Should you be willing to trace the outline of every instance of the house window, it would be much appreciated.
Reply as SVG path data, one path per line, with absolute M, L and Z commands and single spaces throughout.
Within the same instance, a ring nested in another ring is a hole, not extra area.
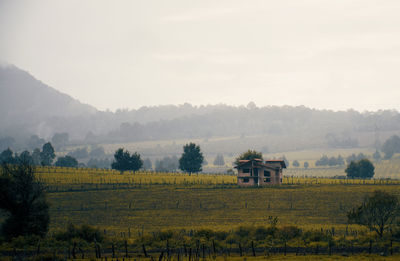
M 266 177 L 270 177 L 271 175 L 272 174 L 268 171 L 264 170 L 264 176 Z
M 248 183 L 249 182 L 249 178 L 243 178 L 243 183 Z
M 271 182 L 271 178 L 264 178 L 264 182 L 268 183 Z
M 243 169 L 243 173 L 250 173 L 250 169 Z

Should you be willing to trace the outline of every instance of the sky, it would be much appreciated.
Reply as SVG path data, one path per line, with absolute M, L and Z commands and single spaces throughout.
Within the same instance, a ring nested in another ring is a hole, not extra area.
M 254 0 L 248 1 L 228 0 L 212 1 L 168 0 L 123 1 L 79 0 L 0 0 L 0 60 L 4 63 L 14 64 L 50 86 L 100 110 L 135 109 L 144 106 L 190 103 L 196 105 L 218 104 L 245 105 L 252 101 L 258 106 L 279 105 L 302 105 L 319 109 L 373 111 L 383 109 L 400 109 L 400 0 L 374 0 Z

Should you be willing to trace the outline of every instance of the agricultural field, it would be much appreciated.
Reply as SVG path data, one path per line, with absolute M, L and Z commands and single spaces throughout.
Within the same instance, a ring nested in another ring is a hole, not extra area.
M 30 248 L 13 250 L 15 246 L 3 246 L 3 251 L 21 253 L 30 252 L 34 253 L 40 247 L 41 251 L 66 259 L 78 256 L 76 246 L 87 257 L 113 256 L 126 257 L 125 260 L 153 260 L 162 256 L 163 251 L 168 251 L 168 255 L 158 260 L 259 260 L 263 259 L 276 260 L 342 260 L 345 256 L 337 254 L 350 252 L 355 255 L 345 254 L 346 260 L 396 260 L 400 251 L 400 243 L 374 242 L 372 248 L 368 246 L 368 240 L 373 234 L 364 227 L 348 224 L 346 213 L 352 208 L 360 204 L 365 196 L 376 190 L 382 190 L 400 196 L 400 180 L 394 179 L 351 180 L 347 179 L 337 179 L 310 174 L 286 175 L 282 185 L 262 188 L 241 188 L 236 185 L 236 176 L 224 174 L 196 174 L 178 173 L 128 172 L 121 173 L 114 170 L 100 169 L 47 167 L 38 167 L 37 172 L 38 179 L 45 184 L 50 205 L 50 221 L 49 239 L 42 241 Z M 54 240 L 63 237 L 71 225 L 75 226 L 88 225 L 97 229 L 104 239 L 101 244 L 94 242 L 90 243 L 72 238 L 64 244 Z M 303 237 L 296 237 L 286 242 L 275 238 L 288 229 L 294 233 L 302 233 Z M 272 233 L 276 235 L 260 239 L 259 233 Z M 383 251 L 387 256 L 383 257 L 375 254 Z M 149 250 L 149 255 L 144 257 L 145 249 Z M 394 250 L 395 255 L 389 255 Z M 137 258 L 127 259 L 133 256 Z

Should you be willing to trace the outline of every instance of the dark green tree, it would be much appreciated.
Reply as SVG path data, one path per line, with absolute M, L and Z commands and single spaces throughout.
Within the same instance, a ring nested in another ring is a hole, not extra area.
M 296 160 L 294 160 L 292 164 L 294 167 L 299 167 L 300 165 L 298 161 Z
M 7 148 L 7 149 L 0 153 L 0 164 L 5 163 L 9 164 L 13 164 L 15 161 L 15 159 L 13 155 L 14 154 L 12 150 L 9 148 Z
M 400 214 L 400 208 L 399 201 L 396 195 L 381 191 L 374 191 L 371 196 L 366 196 L 362 204 L 358 207 L 353 209 L 347 213 L 348 221 L 349 223 L 362 225 L 367 227 L 371 230 L 375 231 L 379 237 L 382 237 L 385 231 L 389 230 L 389 229 L 393 224 L 395 220 Z
M 56 162 L 55 165 L 61 167 L 76 167 L 78 166 L 78 162 L 74 157 L 66 155 L 67 156 L 61 157 L 59 157 Z
M 128 151 L 124 151 L 124 148 L 120 148 L 115 152 L 114 156 L 114 160 L 112 164 L 111 165 L 112 169 L 114 169 L 118 170 L 122 173 L 127 170 L 136 171 L 140 169 L 142 167 L 143 163 L 142 158 L 141 160 L 140 156 L 141 155 L 136 152 L 135 152 L 131 155 Z
M 373 159 L 376 161 L 380 161 L 382 157 L 381 156 L 380 152 L 377 150 L 376 150 L 373 155 Z
M 224 158 L 222 154 L 218 154 L 214 160 L 213 165 L 218 166 L 224 166 L 225 164 Z
M 16 155 L 16 161 L 22 162 L 26 162 L 33 165 L 33 159 L 31 154 L 29 153 L 31 152 L 24 150 L 26 151 L 24 151 L 17 157 Z
M 239 161 L 242 160 L 248 160 L 259 159 L 263 160 L 263 156 L 262 153 L 254 150 L 250 150 L 249 148 L 249 150 L 241 154 L 236 158 L 234 163 L 235 165 L 239 165 Z
M 0 208 L 4 210 L 8 215 L 1 227 L 1 232 L 5 239 L 9 240 L 15 237 L 27 235 L 35 235 L 44 236 L 48 230 L 49 216 L 48 205 L 46 201 L 43 185 L 35 178 L 35 170 L 33 166 L 27 162 L 19 161 L 18 164 L 11 165 L 7 164 L 2 164 L 0 179 Z
M 400 137 L 396 135 L 392 135 L 388 140 L 386 140 L 382 147 L 382 151 L 385 155 L 384 156 L 385 159 L 389 159 L 396 153 L 400 153 Z
M 204 158 L 202 153 L 200 149 L 200 146 L 193 143 L 188 143 L 190 144 L 186 144 L 183 148 L 183 152 L 180 159 L 179 160 L 179 168 L 183 171 L 185 171 L 189 173 L 189 174 L 198 172 L 202 170 L 202 165 Z
M 347 177 L 352 178 L 372 178 L 374 175 L 374 166 L 371 161 L 367 159 L 363 159 L 355 162 L 353 160 L 347 167 L 345 171 L 347 175 Z
M 304 162 L 303 166 L 305 166 L 303 167 L 307 169 L 309 167 L 309 163 L 308 162 Z
M 56 157 L 54 149 L 50 142 L 43 144 L 43 146 L 42 151 L 40 155 L 41 161 L 41 165 L 44 166 L 51 166 L 54 159 Z

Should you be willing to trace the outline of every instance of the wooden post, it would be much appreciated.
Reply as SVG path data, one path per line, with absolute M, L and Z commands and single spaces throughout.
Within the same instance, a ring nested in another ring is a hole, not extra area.
M 125 248 L 125 257 L 128 258 L 128 247 L 126 239 L 124 242 Z
M 78 249 L 81 253 L 81 258 L 84 259 L 84 251 L 79 247 Z
M 162 261 L 164 253 L 162 250 L 161 252 L 158 260 L 161 261 Z
M 112 258 L 115 258 L 115 250 L 114 243 L 112 243 Z
M 146 258 L 147 256 L 148 258 L 148 255 L 144 244 L 142 244 L 143 252 Z
M 76 244 L 77 246 L 76 242 L 74 242 L 72 250 L 72 258 L 75 259 L 76 259 Z
M 370 240 L 369 243 L 369 254 L 373 253 L 372 252 L 372 240 Z
M 242 256 L 242 248 L 240 242 L 239 244 L 239 249 L 241 258 Z

